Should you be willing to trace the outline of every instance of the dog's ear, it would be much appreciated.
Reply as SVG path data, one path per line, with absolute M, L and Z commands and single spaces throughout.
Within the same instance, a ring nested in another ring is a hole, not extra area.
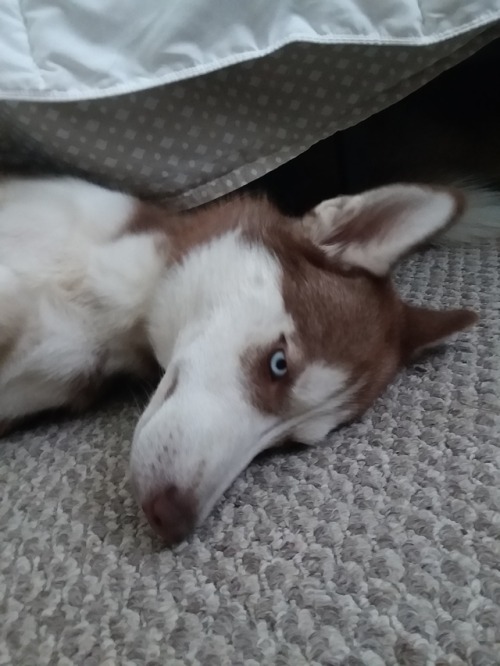
M 355 196 L 342 196 L 322 202 L 301 220 L 301 229 L 306 236 L 330 256 L 338 259 L 348 266 L 362 268 L 378 276 L 386 275 L 397 261 L 413 249 L 444 229 L 456 218 L 463 208 L 462 196 L 457 191 L 417 185 L 398 184 L 379 188 Z
M 402 350 L 403 359 L 408 360 L 417 356 L 423 351 L 437 346 L 453 335 L 474 325 L 478 319 L 477 313 L 463 309 L 440 311 L 416 307 L 404 304 L 403 309 Z

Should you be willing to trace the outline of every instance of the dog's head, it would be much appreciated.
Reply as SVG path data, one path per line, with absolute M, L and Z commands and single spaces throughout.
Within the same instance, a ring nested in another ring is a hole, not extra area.
M 195 243 L 168 272 L 157 291 L 151 315 L 151 338 L 165 373 L 137 427 L 131 455 L 132 478 L 142 505 L 152 525 L 170 545 L 184 538 L 195 525 L 201 522 L 242 469 L 261 451 L 289 439 L 308 444 L 320 443 L 332 429 L 360 414 L 381 393 L 400 367 L 420 351 L 475 323 L 475 314 L 464 310 L 441 312 L 413 307 L 401 302 L 390 281 L 390 270 L 403 256 L 452 222 L 462 203 L 456 193 L 419 186 L 399 185 L 323 202 L 301 220 L 285 220 L 270 204 L 253 200 L 230 202 L 199 215 L 198 224 L 216 228 L 220 219 L 220 230 L 203 243 Z

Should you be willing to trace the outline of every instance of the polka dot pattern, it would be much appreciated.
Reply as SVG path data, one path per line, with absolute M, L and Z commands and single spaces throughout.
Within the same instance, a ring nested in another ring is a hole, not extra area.
M 137 93 L 93 101 L 57 103 L 5 102 L 0 104 L 0 167 L 48 168 L 89 175 L 96 180 L 184 208 L 203 203 L 230 192 L 261 176 L 303 152 L 316 142 L 352 125 L 394 103 L 420 87 L 446 69 L 471 55 L 500 34 L 500 26 L 496 24 L 431 46 L 422 47 L 292 44 L 266 57 L 182 82 Z

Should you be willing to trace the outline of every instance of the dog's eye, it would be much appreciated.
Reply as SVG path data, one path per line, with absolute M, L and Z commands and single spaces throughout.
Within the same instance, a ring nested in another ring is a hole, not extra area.
M 288 370 L 286 356 L 284 350 L 278 350 L 273 352 L 269 360 L 269 367 L 272 379 L 281 379 L 286 375 Z

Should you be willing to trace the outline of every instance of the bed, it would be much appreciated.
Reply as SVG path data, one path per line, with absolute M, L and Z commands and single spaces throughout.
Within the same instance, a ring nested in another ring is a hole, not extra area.
M 0 441 L 0 663 L 6 666 L 136 666 L 498 666 L 500 662 L 500 408 L 500 255 L 494 243 L 472 247 L 436 248 L 410 259 L 396 275 L 401 294 L 408 300 L 438 307 L 470 306 L 481 314 L 481 324 L 439 354 L 408 368 L 362 419 L 338 431 L 323 447 L 262 457 L 245 471 L 193 537 L 173 551 L 164 550 L 154 538 L 134 502 L 127 480 L 128 454 L 143 394 L 116 396 L 94 413 L 39 422 Z M 244 2 L 229 0 L 2 0 L 0 7 L 0 168 L 6 173 L 74 173 L 119 188 L 126 188 L 174 208 L 189 208 L 230 193 L 287 164 L 319 142 L 386 109 L 499 38 L 500 0 L 255 0 Z

